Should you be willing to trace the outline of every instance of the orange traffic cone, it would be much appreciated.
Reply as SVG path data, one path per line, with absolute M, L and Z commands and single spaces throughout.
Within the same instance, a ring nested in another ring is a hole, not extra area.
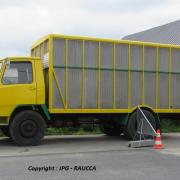
M 154 149 L 163 149 L 163 145 L 161 140 L 160 129 L 157 130 L 157 135 L 155 140 Z

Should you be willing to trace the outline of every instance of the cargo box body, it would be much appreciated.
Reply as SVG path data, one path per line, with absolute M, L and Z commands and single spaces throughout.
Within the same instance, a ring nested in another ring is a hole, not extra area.
M 131 113 L 138 105 L 150 107 L 156 112 L 163 113 L 180 112 L 180 47 L 178 46 L 155 44 L 120 40 L 116 40 L 92 38 L 58 35 L 48 35 L 40 40 L 32 46 L 31 55 L 41 57 L 43 62 L 46 87 L 46 100 L 50 113 Z

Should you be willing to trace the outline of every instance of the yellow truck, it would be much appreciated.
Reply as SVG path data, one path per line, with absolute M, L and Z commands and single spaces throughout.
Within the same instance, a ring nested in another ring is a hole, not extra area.
M 140 106 L 144 113 L 149 119 L 151 124 L 155 129 L 159 127 L 158 117 L 168 117 L 175 118 L 179 116 L 180 110 L 180 46 L 119 40 L 92 38 L 52 34 L 44 37 L 37 41 L 31 48 L 31 57 L 11 57 L 0 60 L 0 128 L 5 135 L 10 137 L 19 145 L 35 145 L 41 142 L 46 127 L 76 127 L 83 123 L 101 123 L 105 134 L 113 136 L 117 136 L 123 133 L 129 138 L 133 138 L 137 130 L 137 106 Z

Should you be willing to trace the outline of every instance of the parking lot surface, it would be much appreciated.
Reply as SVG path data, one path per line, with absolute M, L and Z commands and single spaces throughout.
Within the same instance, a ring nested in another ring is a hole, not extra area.
M 110 137 L 103 135 L 69 136 L 49 136 L 44 139 L 41 145 L 32 147 L 17 147 L 9 138 L 0 138 L 0 179 L 5 180 L 13 179 L 17 180 L 32 179 L 66 179 L 88 180 L 95 179 L 99 180 L 134 179 L 139 179 L 137 180 L 145 179 L 150 180 L 154 179 L 163 180 L 168 180 L 173 178 L 173 180 L 179 180 L 180 172 L 179 173 L 180 161 L 180 134 L 164 134 L 162 138 L 165 149 L 161 150 L 155 150 L 151 147 L 141 148 L 127 148 L 128 141 L 123 136 L 116 138 Z

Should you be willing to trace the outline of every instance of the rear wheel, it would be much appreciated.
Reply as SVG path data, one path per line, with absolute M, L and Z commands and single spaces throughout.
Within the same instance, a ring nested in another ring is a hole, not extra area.
M 138 140 L 138 135 L 137 137 L 136 135 L 137 131 L 137 120 L 138 122 L 137 115 L 137 111 L 134 111 L 129 117 L 127 126 L 124 128 L 124 132 L 123 132 L 126 138 L 127 137 L 129 139 L 134 139 L 135 137 L 135 135 Z M 156 130 L 157 126 L 156 119 L 154 115 L 154 114 L 149 111 L 145 109 L 142 110 L 145 115 L 151 124 L 154 129 Z
M 9 126 L 1 126 L 1 128 L 0 128 L 4 135 L 8 137 L 11 137 L 10 134 L 9 130 Z
M 17 144 L 22 146 L 29 145 L 37 145 L 40 143 L 44 136 L 44 133 L 46 126 L 45 122 L 41 115 L 37 112 L 29 110 L 27 110 L 17 114 L 12 120 L 11 124 L 10 125 L 10 134 L 12 138 Z

